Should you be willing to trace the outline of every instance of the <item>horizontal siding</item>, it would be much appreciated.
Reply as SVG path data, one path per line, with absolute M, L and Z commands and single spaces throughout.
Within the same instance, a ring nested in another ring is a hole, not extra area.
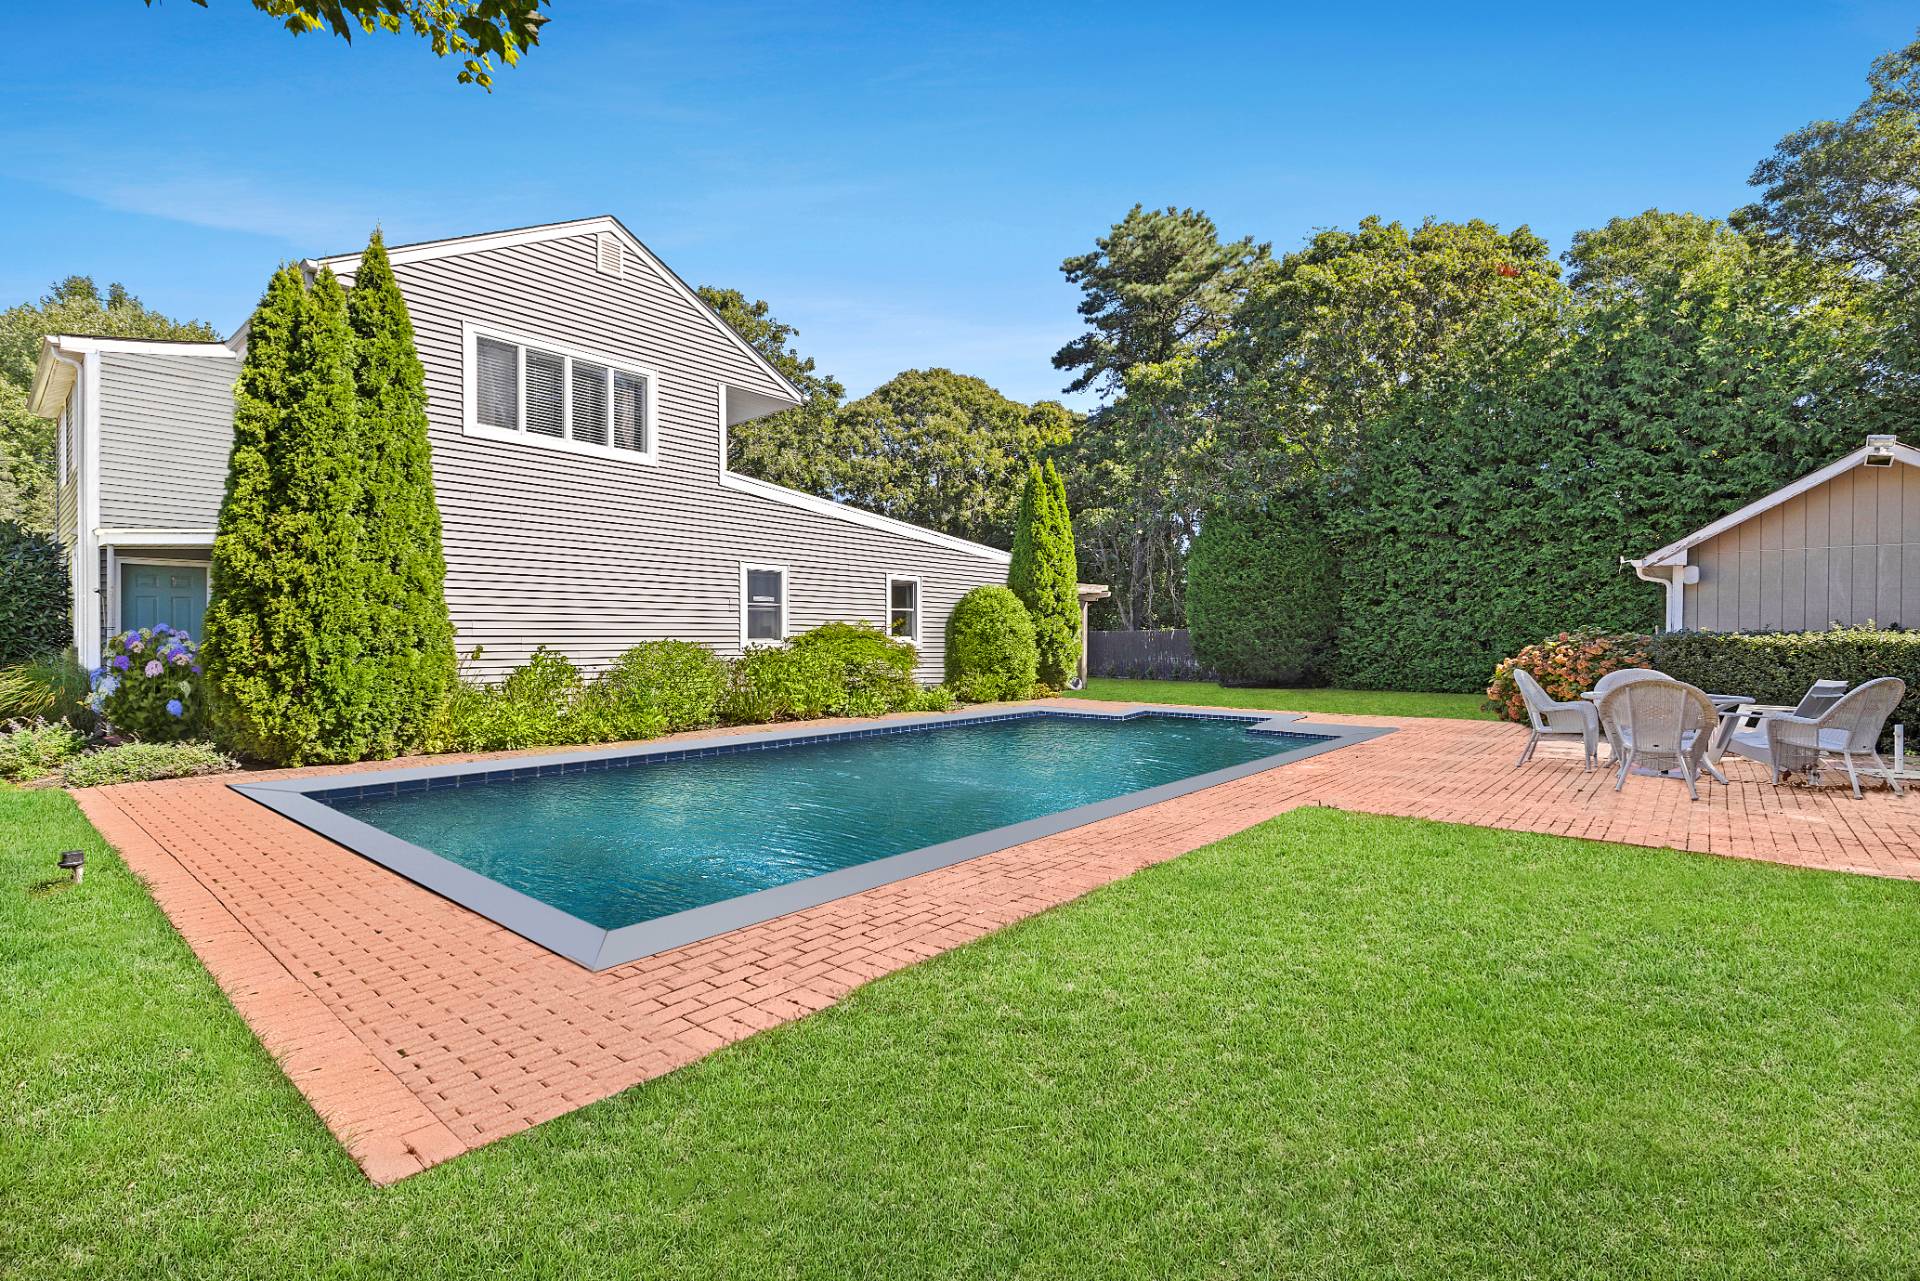
M 1920 626 L 1920 468 L 1898 463 L 1890 468 L 1858 467 L 1692 549 L 1691 561 L 1699 567 L 1699 582 L 1684 588 L 1684 625 L 1705 630 L 1817 630 L 1833 623 Z
M 108 353 L 100 356 L 100 522 L 105 527 L 213 529 L 223 495 L 232 433 L 232 390 L 240 366 L 228 358 L 154 353 Z
M 485 647 L 469 674 L 494 680 L 545 644 L 594 669 L 642 639 L 695 640 L 729 656 L 739 650 L 741 562 L 782 564 L 789 569 L 788 623 L 794 631 L 832 620 L 885 622 L 887 573 L 921 577 L 924 613 L 920 676 L 933 681 L 942 675 L 944 623 L 954 601 L 971 586 L 1004 580 L 1004 567 L 994 561 L 724 487 L 720 483 L 722 385 L 779 395 L 778 386 L 670 282 L 630 260 L 628 275 L 617 280 L 596 270 L 594 237 L 587 236 L 397 266 L 426 371 L 436 476 L 448 564 L 447 597 L 463 653 Z M 491 325 L 657 369 L 656 463 L 586 457 L 463 434 L 462 322 Z
M 721 485 L 721 387 L 779 395 L 779 386 L 670 281 L 635 260 L 621 279 L 598 273 L 592 235 L 397 266 L 426 373 L 434 471 L 448 565 L 446 595 L 462 652 L 485 648 L 467 674 L 494 680 L 547 644 L 593 670 L 641 639 L 687 638 L 729 655 L 739 651 L 742 561 L 788 567 L 788 622 L 793 631 L 835 620 L 886 622 L 888 573 L 922 579 L 923 640 L 919 675 L 929 681 L 942 675 L 944 623 L 955 600 L 974 585 L 1004 581 L 1003 563 Z M 141 355 L 108 357 L 103 369 L 102 522 L 110 526 L 212 528 L 223 492 L 237 363 L 215 359 Z M 462 322 L 488 324 L 656 369 L 657 462 L 605 460 L 463 434 Z

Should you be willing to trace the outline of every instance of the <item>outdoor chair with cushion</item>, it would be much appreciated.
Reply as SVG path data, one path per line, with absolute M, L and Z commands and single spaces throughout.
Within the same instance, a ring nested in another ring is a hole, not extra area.
M 1856 756 L 1870 762 L 1897 794 L 1905 794 L 1899 778 L 1878 751 L 1879 737 L 1907 690 L 1904 680 L 1889 677 L 1869 681 L 1850 691 L 1817 716 L 1767 715 L 1754 728 L 1733 735 L 1727 750 L 1767 767 L 1775 784 L 1787 773 L 1803 773 L 1816 778 L 1823 756 L 1840 756 L 1857 800 L 1863 796 Z
M 1532 731 L 1515 768 L 1523 766 L 1530 760 L 1539 742 L 1545 739 L 1579 739 L 1583 745 L 1585 769 L 1591 770 L 1596 764 L 1600 734 L 1599 718 L 1593 704 L 1580 701 L 1561 702 L 1552 699 L 1532 674 L 1517 667 L 1512 674 L 1526 706 Z
M 1702 769 L 1713 771 L 1703 758 L 1718 722 L 1718 712 L 1708 694 L 1688 684 L 1664 676 L 1658 679 L 1641 679 L 1617 684 L 1599 699 L 1599 715 L 1619 753 L 1616 791 L 1621 790 L 1634 765 L 1661 772 L 1678 770 L 1694 800 L 1699 798 L 1697 780 Z

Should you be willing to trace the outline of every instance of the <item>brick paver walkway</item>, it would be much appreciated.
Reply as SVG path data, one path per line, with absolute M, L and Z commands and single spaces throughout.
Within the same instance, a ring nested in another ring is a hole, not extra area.
M 1773 861 L 1920 880 L 1920 798 L 1769 787 L 1751 765 L 1729 760 L 1732 787 L 1706 786 L 1695 805 L 1678 782 L 1638 777 L 1615 795 L 1609 774 L 1545 750 L 1525 769 L 1512 768 L 1523 737 L 1513 725 L 1448 720 L 1316 717 L 1320 721 L 1394 725 L 1399 732 L 595 974 L 562 959 L 229 791 L 227 778 L 127 785 L 79 793 L 83 809 L 122 854 L 312 1106 L 373 1180 L 385 1183 L 677 1068 L 731 1042 L 827 1006 L 857 986 L 1306 803 Z

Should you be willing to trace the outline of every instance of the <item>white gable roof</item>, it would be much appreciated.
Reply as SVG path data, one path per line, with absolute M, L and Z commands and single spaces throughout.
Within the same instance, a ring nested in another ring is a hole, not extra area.
M 608 233 L 618 238 L 630 252 L 651 267 L 703 314 L 715 329 L 743 353 L 799 405 L 807 396 L 735 331 L 688 284 L 610 214 L 581 219 L 388 247 L 389 259 L 397 265 L 596 233 Z M 313 270 L 324 264 L 340 273 L 351 273 L 359 265 L 360 251 L 307 260 L 304 265 Z
M 1652 568 L 1665 565 L 1684 565 L 1690 549 L 1828 482 L 1875 457 L 1892 458 L 1892 465 L 1920 466 L 1920 449 L 1900 443 L 1894 436 L 1870 436 L 1866 444 L 1823 468 L 1816 470 L 1708 525 L 1639 559 L 1626 562 L 1636 568 Z

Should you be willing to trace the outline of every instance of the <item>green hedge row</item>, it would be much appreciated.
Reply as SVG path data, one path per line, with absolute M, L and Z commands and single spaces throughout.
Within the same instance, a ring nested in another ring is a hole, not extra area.
M 1525 714 L 1510 675 L 1516 665 L 1528 668 L 1552 696 L 1568 700 L 1591 688 L 1601 675 L 1621 667 L 1650 667 L 1712 693 L 1744 694 L 1766 704 L 1794 705 L 1817 680 L 1844 680 L 1852 687 L 1883 676 L 1904 679 L 1908 692 L 1888 724 L 1901 723 L 1920 733 L 1920 633 L 1862 627 L 1838 627 L 1821 631 L 1777 633 L 1735 633 L 1680 631 L 1652 634 L 1561 634 L 1527 647 L 1497 665 L 1487 691 L 1490 702 L 1506 720 L 1523 720 Z
M 459 681 L 430 727 L 425 746 L 429 752 L 502 750 L 637 740 L 723 724 L 754 724 L 832 716 L 875 716 L 890 712 L 948 710 L 954 701 L 943 686 L 924 689 L 913 680 L 914 650 L 866 624 L 828 623 L 780 645 L 758 646 L 729 662 L 696 643 L 672 640 L 647 641 L 631 648 L 602 673 L 590 678 L 566 657 L 543 647 L 496 686 Z
M 1333 661 L 1340 600 L 1339 561 L 1314 504 L 1275 502 L 1263 509 L 1221 509 L 1207 513 L 1188 557 L 1187 616 L 1195 657 L 1227 685 L 1288 686 L 1324 684 Z
M 1766 704 L 1795 704 L 1815 680 L 1836 679 L 1856 685 L 1881 677 L 1899 677 L 1907 683 L 1907 693 L 1889 724 L 1904 723 L 1912 734 L 1920 730 L 1920 633 L 1843 626 L 1819 632 L 1781 633 L 1725 633 L 1682 631 L 1657 634 L 1648 643 L 1650 666 L 1713 693 L 1747 694 Z

